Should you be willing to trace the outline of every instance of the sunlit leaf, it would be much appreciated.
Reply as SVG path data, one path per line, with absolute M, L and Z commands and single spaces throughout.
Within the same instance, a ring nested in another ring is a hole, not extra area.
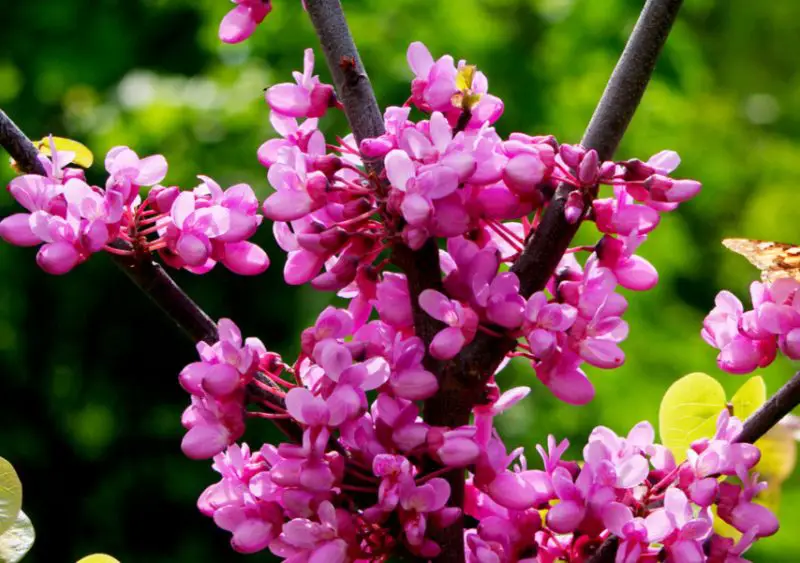
M 35 532 L 32 523 L 26 514 L 20 510 L 13 525 L 0 536 L 0 563 L 16 563 L 20 561 L 31 548 L 35 539 Z
M 2 534 L 14 524 L 20 511 L 22 502 L 22 486 L 16 472 L 11 464 L 0 456 L 0 534 Z
M 58 137 L 52 136 L 53 143 L 57 151 L 66 151 L 74 153 L 73 163 L 85 168 L 89 168 L 92 164 L 94 160 L 92 152 L 86 146 L 81 143 L 68 138 Z M 50 141 L 50 137 L 46 137 L 38 141 L 34 142 L 34 144 L 40 152 L 48 156 L 52 156 Z
M 716 380 L 704 373 L 697 372 L 686 375 L 671 385 L 662 398 L 659 413 L 659 427 L 662 444 L 671 450 L 677 462 L 682 462 L 686 457 L 686 452 L 692 442 L 698 438 L 714 436 L 717 419 L 726 402 L 725 391 Z
M 789 477 L 793 471 L 796 464 L 796 442 L 794 438 L 792 429 L 778 424 L 768 431 L 766 435 L 754 444 L 761 450 L 761 458 L 755 469 L 760 475 L 763 480 L 767 480 L 770 484 L 770 488 L 774 485 L 779 485 Z
M 116 559 L 108 555 L 104 554 L 92 554 L 81 559 L 76 563 L 121 563 Z
M 738 389 L 732 398 L 730 402 L 733 408 L 733 415 L 743 421 L 747 419 L 752 414 L 765 402 L 767 397 L 766 386 L 763 379 L 759 376 L 753 376 Z

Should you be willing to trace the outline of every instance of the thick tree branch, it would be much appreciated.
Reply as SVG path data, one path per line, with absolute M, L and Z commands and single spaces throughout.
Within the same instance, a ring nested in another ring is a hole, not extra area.
M 366 138 L 376 137 L 384 133 L 384 124 L 382 115 L 369 80 L 352 37 L 339 0 L 306 0 L 306 8 L 319 39 L 327 61 L 338 97 L 341 102 L 357 143 Z M 371 164 L 383 169 L 379 161 Z
M 648 0 L 595 111 L 582 140 L 583 146 L 597 150 L 601 160 L 611 159 L 643 95 L 657 59 L 683 0 Z M 580 223 L 571 224 L 566 221 L 564 212 L 569 186 L 560 185 L 544 214 L 542 222 L 511 270 L 520 278 L 522 296 L 528 297 L 535 292 L 543 289 L 578 229 Z M 512 339 L 499 339 L 481 333 L 453 364 L 454 371 L 470 389 L 481 385 L 515 344 Z M 586 207 L 591 203 L 587 197 Z
M 307 10 L 319 39 L 332 75 L 337 94 L 357 142 L 367 138 L 379 136 L 385 132 L 383 117 L 352 37 L 339 0 L 306 0 Z M 425 289 L 441 289 L 441 277 L 437 248 L 433 241 L 418 251 L 413 251 L 399 241 L 393 245 L 393 260 L 407 275 L 411 292 L 417 334 L 428 344 L 439 328 L 439 323 L 422 312 L 417 303 L 418 294 Z M 382 159 L 365 162 L 369 171 L 379 177 L 383 169 Z M 428 359 L 429 368 L 436 363 Z

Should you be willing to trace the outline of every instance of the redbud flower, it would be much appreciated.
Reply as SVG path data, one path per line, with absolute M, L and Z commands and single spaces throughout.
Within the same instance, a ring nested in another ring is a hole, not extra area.
M 320 83 L 318 76 L 312 76 L 314 68 L 314 53 L 312 49 L 306 49 L 304 53 L 304 73 L 294 72 L 296 84 L 284 83 L 270 87 L 266 92 L 266 100 L 272 110 L 288 117 L 299 117 L 316 118 L 324 115 L 334 98 L 334 91 L 331 85 Z
M 272 9 L 271 0 L 231 0 L 238 5 L 227 13 L 220 23 L 218 35 L 221 41 L 228 43 L 238 43 L 248 38 L 253 32 L 258 24 L 262 22 L 266 16 Z
M 162 155 L 154 155 L 140 159 L 134 151 L 125 146 L 119 146 L 111 149 L 105 159 L 105 167 L 109 174 L 106 186 L 107 192 L 118 192 L 124 204 L 130 205 L 138 195 L 138 188 L 144 186 L 152 186 L 162 181 L 167 174 L 167 161 Z
M 470 342 L 476 334 L 478 321 L 477 316 L 470 308 L 462 305 L 457 301 L 451 300 L 441 293 L 434 290 L 424 290 L 419 297 L 419 303 L 424 312 L 449 326 L 437 333 L 430 345 L 430 351 L 433 356 L 439 359 L 449 359 L 455 356 L 463 346 Z

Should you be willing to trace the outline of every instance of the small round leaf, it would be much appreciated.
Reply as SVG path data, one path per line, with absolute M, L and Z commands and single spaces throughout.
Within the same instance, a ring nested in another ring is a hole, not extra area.
M 0 562 L 5 563 L 16 563 L 20 561 L 32 547 L 35 539 L 35 532 L 32 523 L 26 514 L 20 510 L 12 527 L 0 536 Z
M 18 513 L 20 512 L 22 501 L 22 486 L 16 472 L 10 463 L 0 456 L 0 534 L 2 534 L 16 523 Z

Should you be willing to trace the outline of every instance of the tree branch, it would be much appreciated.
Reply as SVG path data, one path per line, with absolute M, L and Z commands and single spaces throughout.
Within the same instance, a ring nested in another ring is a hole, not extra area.
M 759 439 L 795 408 L 800 404 L 800 372 L 798 372 L 785 384 L 765 403 L 745 421 L 743 430 L 736 441 L 744 443 L 753 443 Z
M 384 121 L 370 82 L 352 37 L 339 0 L 305 0 L 306 8 L 319 39 L 332 75 L 337 95 L 342 104 L 357 143 L 366 138 L 376 137 L 384 133 Z M 382 159 L 370 163 L 376 173 L 382 170 Z
M 194 342 L 202 341 L 212 344 L 219 339 L 217 325 L 176 283 L 150 254 L 118 255 L 108 253 L 111 260 Z M 38 156 L 39 152 L 28 138 L 4 112 L 0 109 L 0 144 L 16 162 L 18 169 L 23 173 L 45 175 L 45 170 Z M 290 421 L 277 419 L 272 421 L 288 438 L 298 441 L 302 434 L 298 426 Z M 118 249 L 133 250 L 129 244 L 120 239 L 110 244 Z M 260 397 L 264 392 L 255 385 L 251 385 L 249 389 L 251 396 Z M 257 374 L 262 383 L 272 384 L 268 378 Z M 278 398 L 270 397 L 271 401 L 276 402 Z
M 583 147 L 597 150 L 602 161 L 612 157 L 643 95 L 657 60 L 683 0 L 648 0 L 593 115 L 582 140 Z M 581 222 L 571 224 L 566 221 L 564 214 L 567 195 L 572 188 L 561 184 L 546 210 L 540 225 L 511 269 L 520 279 L 522 296 L 527 297 L 544 288 L 579 227 Z M 453 368 L 467 387 L 480 386 L 516 343 L 511 339 L 499 339 L 480 332 L 473 343 L 462 351 Z M 592 202 L 589 198 L 585 203 L 587 208 Z
M 192 340 L 212 343 L 218 340 L 216 325 L 175 282 L 150 255 L 136 255 L 126 256 L 110 254 L 108 255 L 143 292 L 171 318 Z M 45 170 L 38 158 L 39 152 L 28 138 L 4 112 L 0 109 L 0 144 L 16 162 L 20 171 L 29 174 L 45 175 Z M 121 241 L 115 241 L 114 246 L 127 250 L 131 250 L 130 246 Z

